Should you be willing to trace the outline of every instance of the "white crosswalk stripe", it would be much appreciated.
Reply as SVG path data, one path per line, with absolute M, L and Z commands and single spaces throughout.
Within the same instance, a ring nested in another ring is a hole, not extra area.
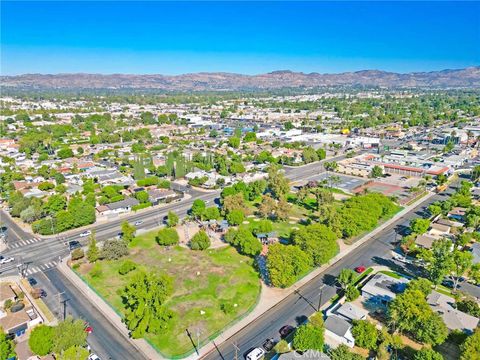
M 14 242 L 10 242 L 8 245 L 9 248 L 16 248 L 30 245 L 31 244 L 41 241 L 42 241 L 42 239 L 36 238 L 30 238 L 32 239 L 27 239 L 21 240 Z
M 30 275 L 40 272 L 45 271 L 56 266 L 58 262 L 54 261 L 50 261 L 50 262 L 44 264 L 33 266 L 27 269 L 26 274 L 27 276 Z

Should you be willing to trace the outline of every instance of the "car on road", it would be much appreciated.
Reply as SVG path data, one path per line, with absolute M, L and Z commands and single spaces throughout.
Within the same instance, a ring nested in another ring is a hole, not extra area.
M 263 346 L 263 349 L 267 352 L 271 351 L 274 347 L 276 343 L 275 342 L 273 338 L 268 338 L 270 339 L 266 339 L 262 346 Z
M 70 251 L 72 251 L 78 248 L 81 248 L 82 246 L 80 242 L 75 240 L 73 240 L 68 243 Z
M 86 322 L 84 324 L 85 328 L 84 326 L 85 333 L 86 331 L 89 335 L 90 334 L 93 332 L 93 327 L 88 324 L 90 323 Z
M 360 266 L 355 267 L 354 271 L 355 270 L 358 273 L 363 273 L 366 269 L 366 267 L 362 265 Z
M 102 360 L 95 354 L 93 353 L 89 355 L 88 360 Z
M 296 329 L 293 326 L 289 325 L 284 325 L 279 331 L 280 335 L 282 339 L 286 337 L 294 331 Z
M 6 264 L 14 261 L 15 259 L 12 257 L 5 257 L 0 255 L 0 264 Z
M 92 231 L 88 230 L 83 232 L 78 236 L 83 237 L 87 237 L 92 234 L 91 233 L 91 232 Z
M 255 348 L 246 355 L 245 358 L 247 360 L 258 360 L 264 357 L 265 353 L 265 350 L 262 348 Z
M 33 286 L 37 284 L 37 280 L 35 278 L 31 277 L 27 279 L 29 280 L 28 281 L 31 286 Z
M 31 294 L 34 299 L 44 298 L 47 297 L 47 293 L 44 289 L 38 288 L 34 288 L 33 290 L 32 288 Z
M 141 226 L 139 225 L 143 224 L 143 220 L 139 220 L 135 222 L 134 225 L 137 226 Z

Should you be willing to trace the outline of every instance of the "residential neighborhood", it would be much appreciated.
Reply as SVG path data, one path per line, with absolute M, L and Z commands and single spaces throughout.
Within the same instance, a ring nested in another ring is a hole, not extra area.
M 363 360 L 480 360 L 480 95 L 479 38 L 480 8 L 478 2 L 203 2 L 1 1 L 0 82 L 0 360 Z

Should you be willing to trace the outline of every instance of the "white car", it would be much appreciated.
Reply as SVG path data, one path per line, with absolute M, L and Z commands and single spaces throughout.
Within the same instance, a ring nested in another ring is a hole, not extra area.
M 8 257 L 6 258 L 2 256 L 0 256 L 0 264 L 6 264 L 14 261 L 15 259 L 12 257 Z
M 139 226 L 139 225 L 143 224 L 143 220 L 138 220 L 140 221 L 136 221 L 134 224 L 135 226 Z
M 90 235 L 91 235 L 91 231 L 89 230 L 83 232 L 78 236 L 82 237 L 86 237 Z
M 265 350 L 262 348 L 256 348 L 254 349 L 246 355 L 246 360 L 258 360 L 264 357 L 265 353 Z
M 88 360 L 102 360 L 95 354 L 93 353 L 89 355 Z

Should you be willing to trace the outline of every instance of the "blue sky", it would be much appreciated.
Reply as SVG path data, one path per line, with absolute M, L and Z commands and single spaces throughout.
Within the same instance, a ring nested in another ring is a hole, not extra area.
M 204 71 L 221 71 L 254 74 L 283 69 L 308 72 L 336 72 L 375 69 L 403 72 L 436 70 L 480 65 L 480 2 L 397 2 L 393 3 L 373 2 L 182 2 L 76 2 L 70 1 L 44 2 L 2 1 L 1 6 L 1 74 L 81 72 L 106 73 L 151 73 L 174 74 Z

